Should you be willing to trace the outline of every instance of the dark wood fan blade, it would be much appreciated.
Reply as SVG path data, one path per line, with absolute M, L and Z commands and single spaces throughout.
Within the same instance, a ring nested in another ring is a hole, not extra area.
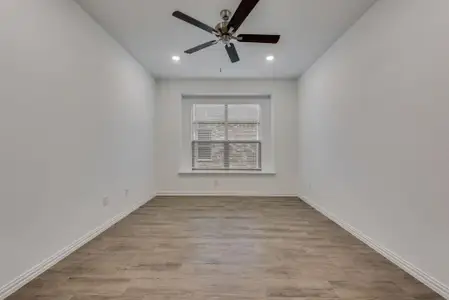
M 229 57 L 232 63 L 238 62 L 240 60 L 236 49 L 233 43 L 231 43 L 225 46 L 225 47 Z
M 241 42 L 261 43 L 270 43 L 274 44 L 278 43 L 279 39 L 280 39 L 280 35 L 273 35 L 255 34 L 240 34 L 237 36 L 237 40 Z
M 217 40 L 214 40 L 204 43 L 192 48 L 185 51 L 184 52 L 188 54 L 191 54 L 198 51 L 210 46 L 211 46 L 218 43 L 218 41 Z
M 215 33 L 215 29 L 193 18 L 179 11 L 175 11 L 172 15 L 177 18 L 186 22 L 197 27 L 210 33 Z
M 233 32 L 236 32 L 241 25 L 257 4 L 260 0 L 242 0 L 234 14 L 231 19 L 228 25 L 228 28 L 233 28 Z

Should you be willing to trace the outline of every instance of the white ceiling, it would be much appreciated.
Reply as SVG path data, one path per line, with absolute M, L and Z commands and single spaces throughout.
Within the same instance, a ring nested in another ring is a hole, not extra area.
M 261 0 L 240 28 L 238 33 L 282 34 L 278 45 L 236 43 L 241 61 L 234 64 L 230 63 L 223 45 L 218 44 L 191 55 L 183 54 L 184 50 L 213 39 L 214 36 L 171 16 L 173 11 L 179 10 L 213 27 L 220 21 L 219 12 L 226 7 L 234 12 L 241 0 L 76 0 L 80 5 L 139 61 L 155 78 L 284 78 L 297 77 L 303 72 L 372 5 L 375 0 Z M 173 63 L 171 58 L 174 54 L 182 57 L 180 63 Z M 275 56 L 275 62 L 266 62 L 265 58 L 269 53 Z

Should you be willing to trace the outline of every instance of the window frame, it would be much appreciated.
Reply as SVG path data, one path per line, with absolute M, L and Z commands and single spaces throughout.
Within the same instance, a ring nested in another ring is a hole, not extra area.
M 183 174 L 194 173 L 232 173 L 275 174 L 274 161 L 274 140 L 273 133 L 274 131 L 272 119 L 272 110 L 271 95 L 264 94 L 260 95 L 183 95 L 181 101 L 182 101 L 181 124 L 181 145 L 180 168 L 179 173 Z M 259 130 L 259 140 L 254 142 L 260 142 L 260 161 L 261 169 L 221 169 L 217 170 L 207 169 L 194 169 L 192 162 L 193 153 L 192 118 L 192 109 L 194 104 L 258 104 L 261 110 Z

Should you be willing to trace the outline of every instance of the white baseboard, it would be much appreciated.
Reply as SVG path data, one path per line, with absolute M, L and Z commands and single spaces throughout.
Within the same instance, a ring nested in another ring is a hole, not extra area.
M 296 198 L 299 197 L 295 194 L 272 194 L 268 193 L 248 192 L 244 192 L 240 191 L 236 192 L 199 192 L 189 192 L 169 191 L 156 192 L 156 196 L 199 196 L 197 197 L 206 196 L 219 196 L 242 197 L 292 197 Z
M 152 200 L 154 196 L 149 199 L 138 203 L 129 209 L 113 217 L 98 227 L 94 229 L 64 248 L 60 250 L 51 256 L 20 275 L 16 278 L 4 286 L 0 287 L 0 299 L 4 299 L 12 294 L 44 272 L 68 256 L 115 224 L 146 203 Z
M 412 264 L 401 257 L 396 253 L 388 249 L 352 226 L 318 205 L 314 203 L 305 197 L 299 196 L 300 199 L 334 222 L 358 239 L 363 242 L 390 261 L 415 278 L 439 294 L 446 299 L 449 299 L 449 287 Z

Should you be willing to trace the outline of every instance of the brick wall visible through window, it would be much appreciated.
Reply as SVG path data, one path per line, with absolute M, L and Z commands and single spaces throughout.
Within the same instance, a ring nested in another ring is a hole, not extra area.
M 260 118 L 260 105 L 256 104 L 194 104 L 192 110 L 192 169 L 197 170 L 218 170 L 222 169 L 227 170 L 261 170 L 261 164 Z

